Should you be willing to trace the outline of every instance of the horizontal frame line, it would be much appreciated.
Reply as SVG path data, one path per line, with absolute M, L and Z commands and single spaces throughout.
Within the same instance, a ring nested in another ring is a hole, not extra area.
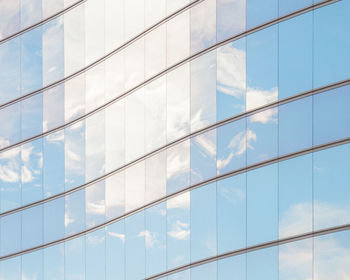
M 331 142 L 310 148 L 302 150 L 279 157 L 272 159 L 256 164 L 251 165 L 229 172 L 214 177 L 199 183 L 193 185 L 154 201 L 144 205 L 140 207 L 130 211 L 120 216 L 88 229 L 60 239 L 44 244 L 24 250 L 6 255 L 0 257 L 0 261 L 4 260 L 28 253 L 30 253 L 42 249 L 67 241 L 71 240 L 75 238 L 83 236 L 96 230 L 101 229 L 111 224 L 126 218 L 162 202 L 164 202 L 176 196 L 187 192 L 200 187 L 223 179 L 259 168 L 265 166 L 276 163 L 310 153 L 319 151 L 338 146 L 345 144 L 350 143 L 350 137 L 348 137 L 343 139 Z

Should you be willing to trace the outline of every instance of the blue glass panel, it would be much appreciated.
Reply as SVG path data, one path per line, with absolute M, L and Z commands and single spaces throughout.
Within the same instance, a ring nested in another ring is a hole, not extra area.
M 65 250 L 64 254 L 65 256 L 65 267 L 64 265 L 65 280 L 85 279 L 85 269 L 86 265 L 85 260 L 85 236 L 75 238 L 66 242 L 65 243 Z
M 50 201 L 44 204 L 44 242 L 47 243 L 57 240 L 64 237 L 65 233 L 65 198 L 61 197 Z
M 254 280 L 258 279 L 265 280 L 278 280 L 278 247 L 270 247 L 272 248 L 263 249 L 254 251 L 247 254 L 247 280 Z
M 21 256 L 18 256 L 18 257 L 5 260 L 0 263 L 0 276 L 2 279 L 11 280 L 21 280 Z
M 105 256 L 106 258 L 105 249 L 105 229 L 103 228 L 96 231 L 94 231 L 86 235 L 85 242 L 86 242 L 85 246 L 86 250 L 86 279 L 94 280 L 97 279 L 105 279 Z
M 233 275 L 235 280 L 246 280 L 246 255 L 244 254 L 240 254 L 242 255 L 239 255 L 223 259 L 218 261 L 218 279 L 221 280 L 231 280 Z
M 217 278 L 217 262 L 210 262 L 210 263 L 198 266 L 191 268 L 191 280 L 216 280 Z
M 86 221 L 86 227 L 89 228 L 96 226 L 103 223 L 106 219 L 105 212 L 105 181 L 102 180 L 90 186 L 85 189 L 85 207 L 86 215 L 85 213 Z
M 7 121 L 3 121 L 1 126 L 0 127 L 0 147 L 2 148 L 18 142 L 21 140 L 20 131 L 21 133 L 20 112 L 20 104 L 19 102 L 1 109 L 0 112 L 0 118 L 1 120 L 5 120 Z
M 7 255 L 11 253 L 17 252 L 21 250 L 21 214 L 22 213 L 18 212 L 13 214 L 7 215 L 5 216 L 0 219 L 1 227 L 0 226 L 1 232 L 1 236 L 0 234 L 1 242 L 1 255 Z
M 21 101 L 21 138 L 24 139 L 29 138 L 42 132 L 43 116 L 43 111 L 42 93 L 35 95 L 30 98 L 25 99 Z
M 65 254 L 64 248 L 65 244 L 64 243 L 60 243 L 60 244 L 55 245 L 44 249 L 44 279 L 64 280 L 64 252 Z
M 43 270 L 43 251 L 39 250 L 32 253 L 22 255 L 21 263 L 22 275 L 22 279 L 29 279 L 42 280 L 44 279 Z
M 65 197 L 65 235 L 68 236 L 81 231 L 85 229 L 85 189 L 80 190 L 70 194 Z
M 39 205 L 27 209 L 24 211 L 22 211 L 22 224 L 21 228 L 22 236 L 22 250 L 34 247 L 43 244 L 43 205 Z
M 313 4 L 313 0 L 292 0 L 294 1 L 286 0 L 279 0 L 279 16 L 281 16 L 290 13 L 308 6 L 310 6 Z M 293 34 L 295 34 L 294 32 Z
M 278 0 L 267 0 L 263 1 L 259 0 L 247 0 L 247 29 L 249 29 L 256 26 L 271 20 L 277 17 L 278 15 Z

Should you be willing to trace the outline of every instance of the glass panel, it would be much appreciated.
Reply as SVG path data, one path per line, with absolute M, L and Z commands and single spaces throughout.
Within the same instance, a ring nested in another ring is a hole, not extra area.
M 198 188 L 191 191 L 191 252 L 191 262 L 198 261 L 198 260 L 213 256 L 217 254 L 216 217 L 216 182 L 202 187 Z
M 191 169 L 191 185 L 192 185 L 210 178 L 215 177 L 216 173 L 216 131 L 215 129 L 199 135 L 195 137 L 191 138 Z
M 218 127 L 217 132 L 218 137 L 217 164 L 217 174 L 219 175 L 246 166 L 246 147 L 251 148 L 252 142 L 256 139 L 256 135 L 250 130 L 246 130 L 246 119 L 242 119 L 237 121 Z
M 64 265 L 64 243 L 61 243 L 54 246 L 50 246 L 50 247 L 44 249 L 44 279 L 64 280 L 64 270 L 65 272 Z
M 125 193 L 125 198 L 126 202 L 125 211 L 128 212 L 144 205 L 145 195 L 145 162 L 143 161 L 131 166 L 125 170 L 125 180 L 126 184 Z
M 149 276 L 160 273 L 166 270 L 166 207 L 166 203 L 164 202 L 154 206 L 145 210 L 145 231 L 142 233 L 145 239 L 146 253 L 146 276 Z
M 21 261 L 22 279 L 28 279 L 43 280 L 43 251 L 40 250 L 35 252 L 27 254 L 22 255 Z
M 21 140 L 20 137 L 21 126 L 20 117 L 20 103 L 16 103 L 14 104 L 1 109 L 0 112 L 0 119 L 2 120 L 6 120 L 6 122 L 2 122 L 2 124 L 0 127 L 0 147 L 3 148 L 18 142 Z
M 277 17 L 278 15 L 278 0 L 267 0 L 263 1 L 259 0 L 247 0 L 247 29 L 251 29 L 251 28 L 271 20 Z
M 124 36 L 124 0 L 105 0 L 105 50 L 107 54 L 119 46 L 122 45 Z
M 194 60 L 190 63 L 191 69 L 191 132 L 196 131 L 213 123 L 215 123 L 216 119 L 216 52 L 212 50 L 212 52 L 205 54 Z
M 85 74 L 83 73 L 69 80 L 66 80 L 64 84 L 64 115 L 65 123 L 76 119 L 84 115 L 85 111 Z
M 106 71 L 105 72 L 105 88 L 106 102 L 111 100 L 119 96 L 124 93 L 125 78 L 124 63 L 124 51 L 120 50 L 119 52 L 108 58 L 105 62 Z M 119 100 L 118 102 L 123 101 Z M 113 0 L 108 0 L 111 1 Z
M 145 35 L 145 79 L 149 78 L 159 73 L 166 68 L 166 25 L 161 25 L 156 29 Z M 159 0 L 151 0 L 152 2 L 156 1 L 160 2 Z M 165 1 L 161 1 L 162 2 L 165 3 Z
M 263 249 L 254 251 L 247 254 L 247 280 L 265 279 L 274 280 L 278 280 L 278 247 L 270 247 L 272 248 Z
M 166 194 L 166 150 L 156 154 L 149 158 L 145 160 L 146 170 L 146 182 L 145 199 L 145 203 L 149 203 L 165 196 Z
M 145 47 L 144 40 L 144 36 L 135 42 L 128 46 L 125 50 L 125 59 L 124 63 L 125 77 L 125 90 L 130 90 L 144 81 L 145 64 L 144 57 L 144 51 Z M 126 2 L 136 1 L 134 0 L 130 0 Z
M 20 1 L 21 5 L 20 9 L 21 23 L 21 29 L 24 29 L 32 25 L 41 21 L 42 17 L 42 0 L 22 0 Z
M 42 0 L 42 8 L 43 18 L 46 18 L 53 15 L 54 14 L 63 10 L 64 8 L 64 0 Z M 74 2 L 79 2 L 76 0 L 71 0 Z
M 314 153 L 314 166 L 313 170 L 314 174 L 314 230 L 337 226 L 349 223 L 350 219 L 350 188 L 349 190 L 350 175 L 349 171 L 350 165 L 350 145 L 346 144 L 341 146 L 321 151 Z
M 166 9 L 166 1 L 162 0 L 147 0 L 149 1 L 145 1 L 145 27 L 147 28 L 154 24 L 158 23 L 159 21 L 165 17 Z
M 204 279 L 216 280 L 217 278 L 217 262 L 211 262 L 209 263 L 191 268 L 191 280 L 206 280 Z
M 165 145 L 166 143 L 166 90 L 165 77 L 163 76 L 156 80 L 145 86 L 145 152 L 147 153 Z
M 26 139 L 41 133 L 43 124 L 43 104 L 42 95 L 41 93 L 28 98 L 21 101 L 21 138 Z
M 125 100 L 125 144 L 126 162 L 129 162 L 139 157 L 144 154 L 144 114 L 145 116 L 144 107 L 144 92 L 142 87 L 141 89 L 127 96 Z
M 65 198 L 61 197 L 50 201 L 44 204 L 44 243 L 47 243 L 63 238 L 65 234 Z
M 0 238 L 1 236 L 1 254 L 2 256 L 17 252 L 21 250 L 21 212 L 18 212 L 13 214 L 7 215 L 5 216 L 0 219 L 1 227 L 0 226 L 1 233 Z M 0 264 L 2 263 L 1 261 Z
M 1 200 L 1 212 L 2 212 L 21 206 L 21 151 L 20 147 L 0 153 L 0 164 Z
M 188 186 L 190 182 L 190 142 L 191 141 L 187 140 L 167 149 L 167 163 L 166 165 L 167 169 L 167 194 L 171 194 Z
M 43 145 L 44 149 L 43 181 L 44 185 L 44 197 L 48 197 L 60 193 L 64 191 L 65 179 L 65 161 L 64 154 L 65 156 L 64 145 L 64 131 L 59 131 L 45 137 Z
M 125 280 L 125 223 L 123 219 L 106 227 L 106 280 Z
M 218 279 L 221 280 L 230 280 L 232 279 L 232 275 L 235 275 L 235 280 L 246 280 L 246 257 L 245 253 L 240 255 L 234 256 L 229 258 L 225 258 L 221 260 L 218 261 Z
M 65 129 L 65 190 L 68 190 L 83 184 L 85 181 L 85 121 L 83 120 L 66 128 Z
M 167 200 L 167 268 L 168 270 L 173 268 L 179 266 L 186 264 L 190 262 L 190 191 Z M 185 279 L 183 278 L 171 278 L 174 279 Z
M 287 154 L 308 148 L 312 146 L 312 130 L 313 126 L 312 119 L 312 112 L 313 108 L 312 97 L 308 97 L 288 103 L 279 107 L 278 117 L 279 127 L 278 126 L 279 155 Z
M 186 5 L 190 3 L 190 0 L 166 0 L 167 15 L 169 15 L 173 13 Z
M 313 4 L 313 0 L 296 0 L 292 1 L 286 0 L 279 0 L 279 16 L 287 14 L 300 9 L 304 7 L 310 6 Z
M 43 205 L 39 205 L 34 207 L 28 208 L 21 212 L 22 214 L 21 232 L 22 240 L 22 251 L 42 244 L 43 242 Z
M 278 167 L 276 163 L 271 165 L 254 170 L 247 173 L 247 245 L 249 246 L 277 239 L 278 235 Z M 255 279 L 254 277 L 250 279 Z
M 65 267 L 64 265 L 65 280 L 85 279 L 85 270 L 86 266 L 85 261 L 85 236 L 75 238 L 66 242 L 65 243 Z
M 186 269 L 188 270 L 178 272 L 174 274 L 169 275 L 167 279 L 170 280 L 190 280 L 190 269 Z
M 125 210 L 125 172 L 123 171 L 106 178 L 105 185 L 106 215 L 107 220 L 109 220 L 124 214 Z
M 105 62 L 103 62 L 89 69 L 86 73 L 86 90 L 85 94 L 86 104 L 85 109 L 86 113 L 90 112 L 95 109 L 104 104 L 105 100 Z
M 183 12 L 179 15 L 171 19 L 166 23 L 167 25 L 167 67 L 173 65 L 182 60 L 190 55 L 190 14 L 188 10 Z M 178 0 L 167 0 L 174 2 Z
M 85 171 L 86 181 L 89 181 L 105 174 L 105 138 L 104 140 L 105 132 L 105 112 L 106 111 L 102 110 L 92 115 L 88 118 L 86 120 L 85 156 L 86 162 L 85 160 L 86 169 Z
M 64 87 L 62 83 L 60 85 L 43 92 L 43 132 L 45 132 L 53 129 L 64 124 Z
M 43 36 L 42 25 L 36 28 L 25 33 L 21 35 L 21 95 L 31 92 L 42 87 L 43 82 L 43 69 L 42 50 L 43 52 L 42 37 Z
M 8 1 L 4 0 L 6 1 L 0 1 L 0 40 L 1 40 L 14 33 L 20 30 L 20 0 L 16 0 Z M 177 2 L 177 0 L 173 1 L 171 2 Z M 2 72 L 1 70 L 0 73 Z
M 196 53 L 216 43 L 216 0 L 207 0 L 193 6 L 190 10 L 190 14 L 191 20 L 190 24 L 191 30 L 191 54 Z
M 145 1 L 135 0 L 128 0 L 124 2 L 125 26 L 125 36 L 124 41 L 129 40 L 133 37 L 140 33 L 144 30 L 144 9 Z
M 283 238 L 312 231 L 312 206 L 312 186 L 313 182 L 312 173 L 312 155 L 306 155 L 281 162 L 279 164 L 279 213 L 279 238 Z
M 105 149 L 106 172 L 109 172 L 121 166 L 125 163 L 125 103 L 123 99 L 112 104 L 106 108 L 106 129 L 105 131 L 106 135 L 105 139 L 106 151 Z
M 246 27 L 246 0 L 217 0 L 217 12 L 217 40 L 218 42 L 238 34 L 245 31 Z
M 21 204 L 24 205 L 34 202 L 43 198 L 42 170 L 43 164 L 43 150 L 42 139 L 39 139 L 28 143 L 21 146 L 21 190 L 22 188 Z
M 189 63 L 186 64 L 175 69 L 167 74 L 167 94 L 166 98 L 167 106 L 166 110 L 167 114 L 166 118 L 167 120 L 167 141 L 168 143 L 181 137 L 185 135 L 189 134 L 190 105 L 190 70 Z
M 312 72 L 313 60 L 312 56 L 313 46 L 313 14 L 310 12 L 282 22 L 278 26 L 279 32 L 278 36 L 279 52 L 278 66 L 279 72 L 279 99 L 282 99 L 312 89 Z M 305 0 L 289 1 L 283 0 L 283 2 L 287 2 L 293 4 L 299 2 L 305 2 Z M 295 34 L 295 36 L 291 36 L 291 34 Z
M 218 255 L 226 252 L 244 248 L 246 244 L 246 174 L 239 174 L 239 175 L 222 180 L 217 182 L 217 217 L 218 251 Z
M 63 17 L 59 17 L 54 19 L 43 25 L 43 36 L 42 40 L 43 46 L 42 45 L 43 59 L 43 84 L 45 85 L 50 84 L 63 78 L 64 76 L 64 24 Z
M 105 1 L 97 0 L 90 0 L 85 3 L 85 51 L 86 49 L 85 56 L 87 65 L 97 60 L 103 56 L 105 51 L 104 47 L 105 43 Z
M 219 121 L 241 113 L 245 111 L 246 103 L 245 105 L 246 85 L 246 39 L 243 38 L 238 40 L 217 49 L 217 83 L 216 87 L 217 103 L 217 120 Z
M 313 279 L 313 239 L 307 239 L 305 240 L 297 241 L 285 244 L 279 246 L 279 280 L 302 279 Z
M 126 259 L 125 257 L 126 265 L 126 280 L 137 279 L 143 279 L 145 276 L 145 229 L 145 217 L 144 212 L 140 212 L 125 219 L 126 245 L 125 249 Z
M 252 141 L 250 145 L 247 145 L 248 150 L 247 153 L 247 164 L 249 165 L 264 161 L 273 158 L 277 156 L 278 148 L 278 111 L 277 107 L 272 109 L 266 110 L 255 114 L 248 118 L 247 123 L 247 134 L 251 134 Z
M 80 190 L 70 194 L 65 197 L 65 236 L 69 236 L 84 230 L 85 228 L 85 189 Z
M 88 187 L 85 190 L 85 199 L 86 215 L 85 213 L 86 221 L 86 227 L 89 228 L 102 224 L 106 220 L 105 215 L 105 181 L 100 181 Z
M 349 78 L 350 74 L 350 66 L 349 68 L 350 54 L 349 50 L 350 42 L 350 22 L 348 16 L 350 12 L 350 1 L 342 1 L 317 9 L 314 12 L 314 73 L 314 86 L 315 88 Z
M 317 237 L 314 238 L 314 278 L 319 280 L 334 279 L 345 279 L 350 276 L 349 265 L 350 236 L 350 231 L 340 232 L 331 234 Z
M 98 279 L 105 279 L 105 260 L 106 256 L 105 233 L 105 227 L 96 231 L 94 231 L 86 235 L 85 241 L 86 253 L 86 278 L 84 279 L 89 279 L 93 280 Z
M 21 256 L 18 256 L 18 257 L 5 260 L 0 263 L 0 277 L 7 280 L 21 280 Z
M 314 96 L 314 117 L 313 127 L 314 137 L 314 145 L 318 145 L 340 139 L 345 138 L 350 136 L 350 112 L 349 108 L 350 104 L 350 93 L 349 95 L 350 86 L 345 86 L 326 92 Z
M 64 72 L 65 76 L 71 75 L 85 66 L 85 5 L 79 5 L 73 9 L 68 12 L 64 14 Z
M 9 41 L 5 42 L 0 45 L 0 104 L 2 104 L 19 97 L 21 88 L 20 84 L 21 82 L 21 52 L 20 37 L 16 37 Z M 12 16 L 15 17 L 19 15 L 17 11 L 16 2 L 20 0 L 15 0 L 11 1 L 0 1 L 0 39 L 4 36 L 6 36 L 6 32 L 11 28 L 2 29 L 4 24 L 6 23 L 2 21 L 9 15 L 5 15 L 8 10 L 12 10 Z
M 246 106 L 246 110 L 250 110 L 276 101 L 278 97 L 278 30 L 277 26 L 273 26 L 259 31 L 247 36 L 247 87 Z M 276 0 L 271 0 L 262 2 L 254 0 L 256 7 L 259 7 L 259 11 L 261 11 L 262 7 L 268 7 L 268 2 L 274 1 Z M 248 3 L 253 1 L 252 0 L 248 0 Z M 256 3 L 262 3 L 259 5 Z

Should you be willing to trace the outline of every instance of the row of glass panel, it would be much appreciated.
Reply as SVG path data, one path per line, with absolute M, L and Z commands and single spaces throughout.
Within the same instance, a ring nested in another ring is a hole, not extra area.
M 117 102 L 87 119 L 68 127 L 63 130 L 0 153 L 1 177 L 0 210 L 4 212 L 69 190 L 106 174 L 144 155 L 165 144 L 165 132 L 170 126 L 170 132 L 179 130 L 182 135 L 188 134 L 188 120 L 181 123 L 186 116 L 180 108 L 167 106 L 171 114 L 166 119 L 165 112 L 166 96 L 157 90 L 146 92 L 140 91 L 128 96 L 124 102 Z M 139 164 L 142 174 L 149 161 L 150 170 L 146 172 L 146 178 L 157 178 L 157 197 L 161 197 L 166 193 L 172 193 L 187 186 L 221 174 L 283 155 L 329 142 L 350 137 L 350 86 L 344 86 L 260 112 L 224 125 L 177 144 Z M 11 127 L 11 121 L 6 121 L 2 128 Z M 142 206 L 144 202 L 141 197 L 137 206 Z M 174 89 L 172 97 L 176 98 L 178 92 Z M 135 165 L 127 170 L 135 170 Z M 27 118 L 28 122 L 36 120 Z M 127 211 L 132 206 L 126 206 Z M 179 124 L 186 124 L 182 128 Z
M 155 224 L 155 229 L 147 231 L 140 223 L 139 237 L 152 239 L 158 236 L 162 240 L 169 236 L 168 253 L 169 258 L 168 268 L 187 263 L 190 257 L 192 261 L 233 250 L 273 240 L 307 232 L 350 223 L 350 192 L 348 187 L 350 180 L 350 144 L 324 150 L 274 164 L 218 181 L 182 194 L 133 215 L 125 220 L 144 222 L 144 216 L 150 214 Z M 145 163 L 141 163 L 91 186 L 68 195 L 0 218 L 0 251 L 2 256 L 51 242 L 75 234 L 103 223 L 142 206 L 146 203 L 165 196 L 165 180 L 164 164 L 150 160 Z M 161 257 L 165 252 L 165 247 L 161 246 L 162 252 Z
M 44 257 L 44 264 L 48 261 L 53 268 L 46 273 L 63 270 L 60 264 L 65 263 L 66 279 L 76 279 L 70 274 L 74 271 L 84 274 L 86 268 L 86 279 L 104 279 L 106 273 L 108 279 L 125 279 L 140 279 L 183 265 L 220 254 L 258 244 L 326 228 L 348 224 L 350 220 L 350 192 L 348 187 L 350 180 L 350 143 L 284 161 L 224 179 L 176 196 L 140 212 L 83 236 L 32 254 L 22 255 L 22 266 L 25 259 L 38 265 L 34 271 L 38 272 L 43 264 L 38 259 Z M 95 192 L 88 188 L 85 192 L 78 192 L 68 199 L 58 199 L 49 210 L 40 206 L 17 214 L 1 218 L 1 249 L 2 255 L 28 248 L 63 237 L 65 231 L 69 234 L 83 224 L 104 219 L 106 211 L 114 209 L 104 205 L 104 191 L 101 187 Z M 1 263 L 2 268 L 9 266 L 8 271 L 17 271 L 11 266 L 17 263 L 19 257 Z M 120 197 L 110 198 L 116 193 L 109 193 L 105 198 L 113 203 L 112 207 L 119 207 Z M 299 257 L 293 260 L 298 265 L 302 265 L 307 260 Z M 137 199 L 140 194 L 130 190 L 126 191 Z M 337 250 L 336 243 L 329 243 L 329 249 Z M 257 279 L 255 271 L 247 270 L 255 276 L 251 279 Z M 345 259 L 349 257 L 346 250 Z M 267 267 L 263 262 L 261 268 Z M 260 250 L 251 255 L 259 254 Z M 328 258 L 331 252 L 327 251 Z
M 146 151 L 156 148 L 215 122 L 296 94 L 350 77 L 349 66 L 350 57 L 347 49 L 350 27 L 345 10 L 350 13 L 350 1 L 343 1 L 317 10 L 297 17 L 260 31 L 210 52 L 160 77 L 116 104 L 114 108 L 123 107 L 123 102 L 127 102 L 127 114 L 135 114 L 135 119 L 146 117 L 147 124 L 151 119 L 153 127 L 145 127 L 147 133 L 161 135 L 156 139 L 150 139 Z M 157 73 L 165 68 L 166 53 L 165 25 L 155 30 L 128 47 L 124 52 L 120 52 L 109 59 L 67 82 L 15 104 L 4 108 L 0 112 L 0 118 L 8 120 L 11 125 L 0 127 L 0 147 L 5 147 L 38 134 L 48 131 L 84 115 L 123 93 L 128 89 L 143 82 L 148 72 Z M 176 21 L 177 17 L 166 24 L 180 26 Z M 326 21 L 335 31 L 330 32 L 325 26 Z M 334 33 L 338 34 L 334 41 L 331 37 Z M 119 110 L 108 108 L 105 112 Z M 135 156 L 127 153 L 127 159 Z M 97 119 L 96 114 L 89 119 Z M 124 114 L 117 111 L 113 114 Z M 139 122 L 133 124 L 138 126 Z
M 9 1 L 0 1 L 0 41 L 20 31 L 38 23 L 63 10 L 79 2 L 78 0 L 13 0 Z

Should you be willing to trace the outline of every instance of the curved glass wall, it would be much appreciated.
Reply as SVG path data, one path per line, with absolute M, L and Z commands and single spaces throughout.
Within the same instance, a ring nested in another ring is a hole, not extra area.
M 345 280 L 350 276 L 346 265 L 349 218 L 350 113 L 349 59 L 350 1 L 300 1 L 270 0 L 263 3 L 255 0 L 175 0 L 87 0 L 59 16 L 0 44 L 0 71 L 0 96 L 0 232 L 0 279 L 231 279 L 233 274 L 238 279 L 330 279 L 330 266 L 337 279 Z M 40 11 L 40 17 L 33 13 L 31 18 L 20 12 L 20 23 L 31 25 L 52 15 L 57 8 L 73 5 L 75 1 L 21 1 L 20 9 Z M 5 17 L 0 23 L 11 37 L 10 21 Z

